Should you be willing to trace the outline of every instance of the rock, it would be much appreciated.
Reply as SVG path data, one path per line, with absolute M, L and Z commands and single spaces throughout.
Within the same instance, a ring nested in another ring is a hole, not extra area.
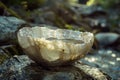
M 0 66 L 0 80 L 15 80 L 13 79 L 20 80 L 25 80 L 24 70 L 23 72 L 22 69 L 23 68 L 32 62 L 27 56 L 21 55 L 23 56 L 21 56 L 17 57 L 19 56 L 14 56 L 14 57 L 7 60 L 1 65 Z
M 119 80 L 120 76 L 120 52 L 114 50 L 108 49 L 98 49 L 100 50 L 93 52 L 95 53 L 88 55 L 90 54 L 86 55 L 87 56 L 83 59 L 81 59 L 82 63 L 84 63 L 90 66 L 93 66 L 98 68 L 106 73 L 110 76 L 111 76 L 113 80 Z
M 80 64 L 78 63 L 75 65 L 74 66 L 82 70 L 82 72 L 83 70 L 85 74 L 89 75 L 95 79 L 98 80 L 111 80 L 111 77 L 107 75 L 107 74 L 97 68 L 86 65 Z
M 95 36 L 97 40 L 100 44 L 102 46 L 110 45 L 111 44 L 115 42 L 120 36 L 119 34 L 113 33 L 99 33 L 95 35 Z
M 9 40 L 10 42 L 10 40 L 15 38 L 15 33 L 16 31 L 20 26 L 21 25 L 25 23 L 26 22 L 22 20 L 14 17 L 10 17 L 0 16 L 0 42 L 2 43 L 4 41 Z
M 77 6 L 74 7 L 78 7 L 76 9 L 78 12 L 79 13 L 83 16 L 85 17 L 93 17 L 95 15 L 93 14 L 98 15 L 107 15 L 107 13 L 102 7 L 98 6 L 88 6 L 84 5 L 81 5 Z M 92 16 L 90 16 L 90 15 L 91 15 Z
M 57 72 L 59 73 L 55 73 L 50 75 L 50 74 L 46 76 L 43 80 L 74 80 L 75 76 L 75 75 L 69 72 Z M 81 80 L 81 75 L 80 78 Z
M 92 33 L 88 32 L 82 32 L 69 30 L 63 29 L 58 29 L 43 27 L 35 27 L 31 28 L 29 27 L 25 27 L 21 29 L 17 32 L 18 41 L 20 45 L 28 56 L 33 60 L 40 64 L 40 65 L 45 66 L 57 66 L 66 65 L 71 63 L 85 56 L 88 52 L 92 46 L 93 44 L 94 38 Z
M 13 58 L 9 59 L 6 61 L 1 65 L 0 66 L 0 80 L 111 80 L 108 75 L 104 75 L 104 73 L 99 70 L 95 68 L 95 69 L 92 67 L 78 63 L 77 63 L 74 65 L 61 67 L 49 68 L 47 69 L 36 64 L 32 61 L 25 55 L 20 55 L 22 56 L 14 56 Z M 91 73 L 95 75 L 92 76 L 88 74 L 90 74 Z M 100 74 L 100 75 L 98 78 L 97 76 Z M 90 73 L 86 73 L 89 71 Z

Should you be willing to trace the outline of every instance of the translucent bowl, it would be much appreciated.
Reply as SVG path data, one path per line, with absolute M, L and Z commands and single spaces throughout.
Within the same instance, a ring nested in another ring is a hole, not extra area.
M 20 29 L 17 34 L 18 40 L 19 43 L 22 48 L 27 55 L 33 60 L 43 66 L 58 66 L 67 65 L 72 63 L 80 59 L 86 55 L 92 46 L 93 45 L 94 37 L 92 33 L 88 32 L 83 32 L 75 31 L 71 30 L 54 28 L 42 27 L 31 27 L 33 28 L 27 27 L 23 27 L 25 28 Z

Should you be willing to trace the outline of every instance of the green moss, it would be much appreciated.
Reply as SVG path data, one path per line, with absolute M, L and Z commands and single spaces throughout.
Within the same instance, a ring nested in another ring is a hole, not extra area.
M 2 64 L 7 58 L 8 60 L 8 56 L 4 55 L 5 54 L 0 54 L 0 64 Z
M 73 26 L 68 24 L 65 24 L 65 27 L 68 29 L 73 29 Z

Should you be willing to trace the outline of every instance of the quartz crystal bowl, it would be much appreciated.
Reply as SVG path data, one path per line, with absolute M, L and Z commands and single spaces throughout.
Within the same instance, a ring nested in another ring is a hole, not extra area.
M 27 27 L 22 27 L 17 33 L 18 41 L 20 45 L 26 54 L 33 60 L 39 64 L 43 66 L 58 66 L 67 65 L 72 63 L 80 59 L 86 55 L 92 46 L 93 45 L 94 37 L 92 33 L 88 32 L 82 32 L 70 30 L 64 29 L 53 28 L 43 27 L 31 27 L 33 28 Z

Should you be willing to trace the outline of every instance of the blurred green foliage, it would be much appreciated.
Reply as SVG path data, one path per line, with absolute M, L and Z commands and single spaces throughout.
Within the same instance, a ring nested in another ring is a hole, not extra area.
M 7 58 L 8 60 L 8 56 L 0 54 L 0 64 L 2 64 Z
M 0 7 L 5 9 L 6 10 L 10 13 L 12 14 L 10 15 L 13 15 L 18 18 L 21 18 L 16 12 L 9 8 L 5 5 L 3 4 L 5 3 L 0 2 Z
M 38 4 L 42 4 L 47 0 L 2 0 L 2 2 L 8 5 L 19 5 L 23 3 L 36 3 L 36 6 Z
M 87 3 L 87 5 L 100 5 L 104 7 L 105 8 L 110 8 L 120 4 L 120 0 L 89 0 Z
M 45 0 L 2 0 L 3 3 L 8 6 L 21 6 L 21 7 L 33 9 L 38 7 L 42 5 L 47 1 Z

